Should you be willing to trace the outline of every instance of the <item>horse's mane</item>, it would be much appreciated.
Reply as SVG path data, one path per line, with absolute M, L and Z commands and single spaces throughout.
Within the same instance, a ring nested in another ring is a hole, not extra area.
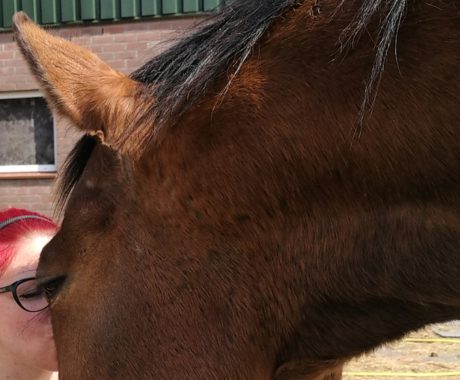
M 228 72 L 230 76 L 236 75 L 256 44 L 273 22 L 288 9 L 292 8 L 302 2 L 298 0 L 233 0 L 215 11 L 202 23 L 197 26 L 195 30 L 165 52 L 155 57 L 131 74 L 132 78 L 143 83 L 152 84 L 151 90 L 155 100 L 155 127 L 152 132 L 165 124 L 171 124 L 199 100 L 222 74 Z
M 160 128 L 166 124 L 171 125 L 203 96 L 221 75 L 227 73 L 229 81 L 237 74 L 257 43 L 274 21 L 288 11 L 301 4 L 304 0 L 232 0 L 217 11 L 192 33 L 174 45 L 170 49 L 154 58 L 132 73 L 131 78 L 150 85 L 155 101 L 153 115 L 155 127 L 147 135 L 148 140 Z M 379 38 L 376 42 L 376 59 L 365 90 L 362 111 L 362 119 L 367 105 L 373 102 L 389 48 L 395 40 L 409 0 L 363 0 L 361 7 L 349 25 L 337 39 L 341 49 L 351 46 L 370 22 L 374 15 L 380 10 L 381 14 Z M 336 13 L 342 10 L 346 0 L 340 0 Z M 127 130 L 127 136 L 131 134 L 132 130 Z M 223 93 L 229 88 L 227 83 Z
M 151 128 L 143 134 L 147 142 L 153 140 L 158 130 L 166 125 L 171 125 L 201 98 L 223 74 L 228 73 L 230 81 L 237 74 L 261 38 L 274 21 L 293 8 L 302 4 L 304 0 L 231 0 L 217 10 L 191 33 L 163 53 L 155 57 L 130 75 L 133 79 L 148 84 L 148 88 L 155 100 L 149 119 L 153 119 L 152 126 L 133 122 L 131 126 L 127 126 L 124 136 L 125 139 L 138 128 Z M 366 87 L 361 112 L 360 124 L 362 123 L 367 105 L 372 105 L 390 46 L 395 40 L 409 0 L 362 0 L 362 4 L 352 21 L 338 38 L 338 44 L 343 49 L 351 46 L 379 11 L 380 20 L 379 39 L 375 42 L 376 54 L 375 62 Z M 59 202 L 62 206 L 83 171 L 92 148 L 92 142 L 84 138 L 75 148 L 65 164 L 61 180 Z M 336 14 L 342 10 L 346 1 L 357 0 L 341 0 L 337 6 Z
M 62 166 L 60 175 L 58 181 L 58 189 L 56 203 L 56 216 L 60 214 L 64 208 L 66 202 L 75 185 L 81 176 L 94 149 L 98 142 L 95 137 L 88 135 L 83 135 L 69 154 Z
M 367 112 L 372 110 L 372 107 L 377 95 L 377 92 L 390 46 L 395 43 L 395 55 L 396 53 L 397 37 L 400 26 L 405 15 L 409 0 L 364 0 L 359 11 L 351 23 L 343 31 L 339 39 L 341 48 L 348 47 L 353 44 L 354 40 L 364 31 L 378 10 L 383 10 L 380 19 L 378 39 L 375 42 L 376 55 L 370 75 L 366 85 L 358 121 L 357 132 L 361 133 L 362 128 Z M 337 10 L 340 10 L 347 0 L 342 0 Z

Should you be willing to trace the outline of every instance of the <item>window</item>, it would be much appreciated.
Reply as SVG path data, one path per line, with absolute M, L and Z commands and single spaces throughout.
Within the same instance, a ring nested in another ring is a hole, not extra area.
M 0 173 L 41 172 L 52 172 L 56 171 L 54 128 L 53 118 L 48 109 L 45 101 L 38 92 L 22 94 L 10 94 L 7 98 L 6 94 L 1 94 L 0 101 Z

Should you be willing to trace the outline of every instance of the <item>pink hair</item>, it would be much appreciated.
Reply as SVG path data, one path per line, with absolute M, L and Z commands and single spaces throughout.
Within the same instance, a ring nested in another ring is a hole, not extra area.
M 0 212 L 0 224 L 7 223 L 4 227 L 0 229 L 0 274 L 2 274 L 8 266 L 15 254 L 18 243 L 25 234 L 36 231 L 41 232 L 46 232 L 55 233 L 59 226 L 49 218 L 41 214 L 23 209 L 10 208 Z

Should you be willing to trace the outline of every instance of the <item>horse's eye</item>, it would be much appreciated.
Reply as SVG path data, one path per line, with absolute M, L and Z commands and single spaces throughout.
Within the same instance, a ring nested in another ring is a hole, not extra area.
M 65 276 L 58 276 L 60 277 L 49 278 L 51 279 L 47 280 L 40 284 L 41 287 L 44 291 L 48 300 L 52 300 L 57 294 L 61 287 L 65 279 Z

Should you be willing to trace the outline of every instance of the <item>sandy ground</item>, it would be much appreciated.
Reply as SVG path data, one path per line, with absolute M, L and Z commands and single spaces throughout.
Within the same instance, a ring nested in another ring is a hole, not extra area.
M 401 341 L 383 347 L 373 353 L 351 361 L 345 368 L 343 380 L 389 380 L 393 379 L 404 380 L 420 379 L 439 380 L 460 380 L 460 338 L 443 338 L 435 334 L 430 326 L 410 335 Z

